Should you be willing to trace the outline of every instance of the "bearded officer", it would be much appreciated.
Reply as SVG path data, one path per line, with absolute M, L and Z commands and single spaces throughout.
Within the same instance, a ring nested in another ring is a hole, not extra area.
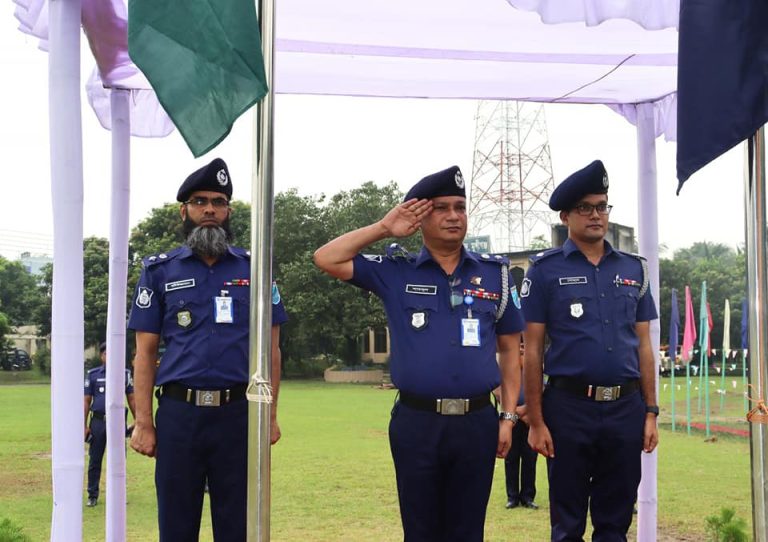
M 390 210 L 381 220 L 338 237 L 314 252 L 315 263 L 328 274 L 374 293 L 383 299 L 391 335 L 391 372 L 393 384 L 399 389 L 399 399 L 393 408 L 389 429 L 390 445 L 395 467 L 405 541 L 473 542 L 483 540 L 484 523 L 494 470 L 494 457 L 503 457 L 509 448 L 520 381 L 520 332 L 524 327 L 518 295 L 505 258 L 474 254 L 463 247 L 467 224 L 464 180 L 458 167 L 454 166 L 421 179 L 407 194 L 403 203 Z M 394 243 L 384 255 L 359 255 L 366 246 L 386 238 L 408 236 L 421 229 L 424 245 L 417 254 L 410 254 Z M 490 400 L 490 392 L 501 383 L 502 421 Z
M 218 541 L 245 541 L 246 535 L 247 451 L 247 417 L 246 387 L 249 381 L 249 310 L 250 257 L 247 251 L 229 245 L 232 185 L 226 164 L 218 158 L 188 176 L 177 193 L 186 239 L 185 246 L 145 259 L 128 325 L 136 331 L 135 388 L 137 415 L 131 446 L 142 454 L 156 458 L 155 480 L 157 493 L 160 540 L 171 542 L 198 541 L 205 482 L 208 482 L 214 539 Z M 277 288 L 273 283 L 272 316 L 272 379 L 274 402 L 272 410 L 272 444 L 280 437 L 275 415 L 280 372 L 279 327 L 287 319 Z M 152 390 L 157 385 L 158 407 L 154 424 L 152 416 Z M 161 339 L 167 348 L 157 369 L 158 349 Z
M 548 458 L 551 541 L 582 541 L 590 508 L 594 542 L 625 541 L 641 476 L 641 451 L 652 452 L 658 443 L 655 373 L 649 327 L 658 314 L 649 289 L 646 263 L 642 257 L 618 251 L 605 240 L 611 207 L 608 203 L 608 175 L 599 159 L 568 177 L 553 191 L 549 206 L 560 213 L 561 222 L 568 227 L 568 238 L 563 246 L 534 256 L 520 291 L 526 320 L 524 375 L 531 447 Z M 549 376 L 542 398 L 542 372 Z M 551 343 L 545 354 L 544 344 L 547 334 Z

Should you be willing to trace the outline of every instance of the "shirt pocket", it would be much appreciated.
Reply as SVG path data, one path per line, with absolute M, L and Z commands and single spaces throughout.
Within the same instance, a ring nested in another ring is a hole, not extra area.
M 432 316 L 438 309 L 438 300 L 436 295 L 428 295 L 406 294 L 403 300 L 403 308 L 405 312 L 405 318 L 413 330 L 417 331 L 421 331 L 429 327 Z
M 590 288 L 580 285 L 560 286 L 555 297 L 557 306 L 552 307 L 553 314 L 562 315 L 556 317 L 559 319 L 564 318 L 570 321 L 584 321 L 599 317 L 595 301 L 594 293 Z
M 639 299 L 639 291 L 635 288 L 623 286 L 619 288 L 615 295 L 617 317 L 618 316 L 625 318 L 628 322 L 632 323 L 636 322 L 637 310 Z
M 183 332 L 191 330 L 203 320 L 207 315 L 206 310 L 213 312 L 212 300 L 209 307 L 205 307 L 205 300 L 200 298 L 200 293 L 190 288 L 168 292 L 165 296 L 165 328 L 166 332 Z

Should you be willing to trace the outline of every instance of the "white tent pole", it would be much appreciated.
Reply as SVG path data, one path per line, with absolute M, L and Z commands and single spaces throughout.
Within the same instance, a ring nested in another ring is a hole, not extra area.
M 53 498 L 51 541 L 70 542 L 82 540 L 82 514 L 84 455 L 84 421 L 82 385 L 84 364 L 83 267 L 82 251 L 83 231 L 83 171 L 80 84 L 80 38 L 81 0 L 50 0 L 49 5 L 50 28 L 49 94 L 51 189 L 53 206 L 54 246 L 52 309 L 51 401 Z
M 112 178 L 111 187 L 108 312 L 107 317 L 106 413 L 107 435 L 106 520 L 105 530 L 107 542 L 124 542 L 126 538 L 126 490 L 125 411 L 126 323 L 126 299 L 128 260 L 128 234 L 130 191 L 130 119 L 129 106 L 130 90 L 112 89 L 110 93 L 112 138 Z
M 659 299 L 659 277 L 657 195 L 657 178 L 654 109 L 653 103 L 637 104 L 638 177 L 637 185 L 638 201 L 638 230 L 639 252 L 648 259 L 649 278 L 657 312 L 660 310 Z M 638 506 L 637 539 L 641 542 L 656 542 L 657 512 L 657 449 L 650 454 L 642 453 L 642 477 L 638 493 Z M 650 322 L 651 347 L 654 357 L 656 394 L 658 398 L 658 378 L 660 335 L 660 318 Z

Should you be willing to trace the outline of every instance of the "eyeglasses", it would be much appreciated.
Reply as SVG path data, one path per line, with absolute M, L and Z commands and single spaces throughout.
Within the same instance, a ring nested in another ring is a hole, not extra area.
M 205 197 L 194 197 L 183 203 L 190 205 L 202 208 L 207 207 L 209 203 L 216 209 L 221 209 L 229 206 L 229 203 L 227 199 L 222 197 L 218 197 L 210 199 Z
M 611 211 L 613 206 L 605 203 L 601 203 L 594 205 L 587 203 L 579 203 L 572 208 L 580 215 L 583 216 L 591 216 L 595 209 L 599 215 L 609 215 Z

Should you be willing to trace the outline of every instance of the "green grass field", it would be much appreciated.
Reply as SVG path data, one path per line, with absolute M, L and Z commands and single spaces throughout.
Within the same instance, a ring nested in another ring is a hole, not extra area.
M 336 385 L 312 381 L 287 381 L 281 389 L 279 417 L 283 438 L 273 449 L 271 539 L 277 541 L 402 541 L 393 469 L 388 447 L 387 422 L 395 392 L 362 385 Z M 719 436 L 708 443 L 700 431 L 687 436 L 685 427 L 672 434 L 669 428 L 669 396 L 662 391 L 661 442 L 659 450 L 658 505 L 659 530 L 671 540 L 704 540 L 705 517 L 718 514 L 722 507 L 731 507 L 751 525 L 749 446 L 747 438 Z M 44 383 L 0 386 L 0 416 L 3 439 L 0 455 L 0 518 L 12 518 L 34 541 L 49 539 L 51 511 L 50 412 L 50 387 Z M 539 511 L 505 509 L 503 462 L 498 461 L 486 527 L 486 540 L 500 542 L 548 540 L 547 484 L 544 460 L 538 462 Z M 128 452 L 128 541 L 157 541 L 153 471 L 153 460 Z M 84 508 L 84 541 L 104 541 L 104 502 L 94 509 Z M 211 540 L 207 509 L 204 513 L 201 540 Z M 731 417 L 744 416 L 735 396 Z M 106 491 L 102 477 L 102 500 Z

